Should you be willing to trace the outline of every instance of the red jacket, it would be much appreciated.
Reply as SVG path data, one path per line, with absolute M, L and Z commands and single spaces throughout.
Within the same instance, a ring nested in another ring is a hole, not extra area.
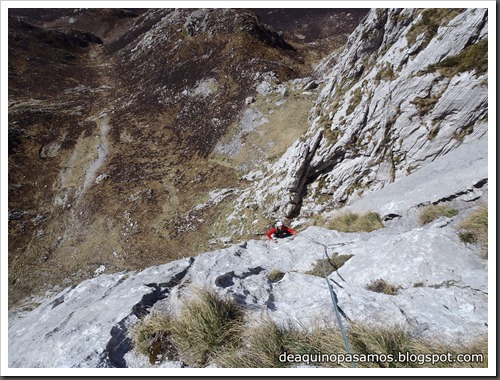
M 280 233 L 277 228 L 273 228 L 267 233 L 267 237 L 272 240 L 272 236 L 271 235 L 275 234 L 277 238 L 285 237 L 289 236 L 293 234 L 297 234 L 298 233 L 294 230 L 286 226 L 284 226 L 283 225 L 282 230 L 284 232 Z M 279 235 L 283 235 L 284 236 L 279 236 Z

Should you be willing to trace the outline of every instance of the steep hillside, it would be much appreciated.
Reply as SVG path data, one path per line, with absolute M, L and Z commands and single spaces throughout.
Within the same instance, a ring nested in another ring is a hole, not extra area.
M 209 242 L 221 235 L 212 227 L 225 208 L 217 206 L 243 184 L 236 164 L 213 152 L 217 144 L 239 128 L 240 120 L 264 120 L 257 113 L 249 115 L 245 110 L 252 97 L 260 104 L 268 104 L 259 94 L 258 85 L 264 82 L 273 87 L 275 99 L 287 95 L 286 81 L 310 75 L 313 63 L 325 52 L 339 47 L 366 12 L 349 14 L 340 27 L 335 23 L 335 42 L 327 48 L 328 23 L 318 37 L 322 40 L 321 48 L 308 50 L 316 41 L 313 34 L 307 41 L 289 42 L 279 33 L 261 22 L 250 9 L 124 9 L 102 10 L 89 8 L 44 10 L 9 9 L 9 280 L 10 302 L 14 303 L 33 292 L 50 289 L 54 285 L 75 283 L 91 276 L 103 264 L 108 271 L 141 268 L 196 254 L 211 247 Z M 280 155 L 307 127 L 305 122 L 315 94 L 302 94 L 296 90 L 288 107 L 276 112 L 279 124 L 268 122 L 265 126 L 272 136 L 280 136 L 283 127 L 295 120 L 303 121 L 280 146 L 258 150 L 259 160 L 269 155 Z M 252 162 L 257 153 L 251 149 L 242 160 Z M 346 14 L 338 11 L 333 14 L 342 17 Z M 269 108 L 280 108 L 272 103 Z
M 269 218 L 311 216 L 321 211 L 330 211 L 415 172 L 428 163 L 456 148 L 466 141 L 487 139 L 488 93 L 487 50 L 488 34 L 488 14 L 486 9 L 444 9 L 440 11 L 411 9 L 381 9 L 371 12 L 366 20 L 351 36 L 342 53 L 333 55 L 319 67 L 325 72 L 325 83 L 310 115 L 310 127 L 302 137 L 294 142 L 285 154 L 265 171 L 252 174 L 260 180 L 240 196 L 235 206 L 238 210 L 230 219 L 250 228 L 248 221 L 240 219 L 240 210 L 247 208 L 262 210 Z M 483 186 L 488 180 L 483 178 L 480 183 L 468 186 Z
M 309 41 L 300 28 L 281 31 L 283 11 L 272 12 L 228 9 L 164 9 L 118 12 L 105 30 L 90 28 L 85 32 L 60 27 L 70 20 L 68 15 L 11 20 L 9 27 L 9 76 L 9 122 L 9 367 L 120 368 L 159 368 L 171 375 L 172 368 L 281 367 L 298 373 L 298 366 L 313 367 L 304 354 L 383 354 L 357 363 L 361 367 L 481 367 L 488 370 L 488 335 L 492 307 L 489 286 L 492 265 L 488 261 L 488 9 L 462 9 L 371 9 L 339 50 L 323 30 L 311 55 L 307 55 Z M 263 236 L 277 217 L 291 223 L 299 235 L 274 242 Z M 200 308 L 200 288 L 209 293 L 212 313 Z M 39 86 L 51 70 L 61 87 Z M 317 366 L 348 368 L 350 361 L 313 364 Z M 138 331 L 145 326 L 145 348 L 138 347 Z M 82 12 L 82 26 L 100 14 Z M 300 357 L 295 362 L 279 359 L 284 352 Z M 35 71 L 27 61 L 40 59 Z M 413 353 L 423 360 L 408 360 Z
M 254 239 L 138 272 L 101 274 L 44 300 L 34 311 L 12 310 L 9 320 L 9 367 L 118 368 L 169 368 L 169 375 L 178 367 L 183 375 L 192 367 L 281 367 L 296 371 L 295 365 L 311 365 L 303 355 L 319 352 L 335 355 L 347 355 L 339 337 L 331 339 L 338 330 L 327 285 L 323 276 L 324 264 L 336 296 L 351 347 L 355 354 L 397 355 L 395 361 L 360 360 L 358 367 L 486 367 L 488 350 L 483 342 L 488 333 L 488 290 L 487 259 L 480 256 L 477 245 L 463 242 L 460 237 L 461 223 L 483 204 L 488 193 L 482 190 L 473 199 L 465 194 L 446 204 L 456 212 L 421 224 L 421 213 L 412 207 L 412 200 L 432 200 L 435 194 L 433 173 L 439 173 L 442 193 L 453 192 L 457 172 L 450 169 L 450 165 L 467 163 L 469 179 L 475 180 L 483 175 L 487 160 L 487 148 L 481 142 L 464 144 L 448 155 L 421 169 L 419 175 L 409 176 L 373 193 L 368 203 L 383 208 L 395 203 L 405 211 L 400 219 L 385 223 L 385 227 L 369 232 L 340 232 L 313 226 L 302 231 L 293 239 L 282 239 L 276 243 Z M 212 290 L 218 295 L 238 303 L 245 314 L 243 330 L 235 330 L 241 335 L 234 347 L 227 338 L 207 342 L 211 328 L 220 336 L 225 332 L 213 314 L 197 313 L 205 324 L 197 325 L 189 308 L 199 289 Z M 167 321 L 179 317 L 183 322 L 186 340 L 191 333 L 196 343 L 188 347 L 172 341 Z M 416 355 L 435 354 L 439 362 L 398 360 L 398 353 Z M 279 362 L 277 357 L 284 351 L 299 355 L 305 362 Z M 145 325 L 143 340 L 148 350 L 141 352 L 136 343 L 137 329 Z M 477 355 L 477 360 L 460 363 L 454 361 L 457 353 Z M 318 362 L 313 365 L 340 368 L 350 366 L 350 362 Z M 198 362 L 193 361 L 192 352 L 209 347 Z M 252 341 L 252 330 L 260 327 L 266 334 Z M 351 205 L 365 211 L 366 205 L 362 199 Z M 319 328 L 322 333 L 319 339 L 310 332 Z M 381 339 L 375 347 L 373 337 Z M 36 349 L 26 351 L 27 344 Z

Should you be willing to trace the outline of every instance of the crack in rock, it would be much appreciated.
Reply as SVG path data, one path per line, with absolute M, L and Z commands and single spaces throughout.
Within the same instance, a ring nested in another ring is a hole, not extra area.
M 108 342 L 105 350 L 101 358 L 103 367 L 112 368 L 126 368 L 127 364 L 124 357 L 126 353 L 130 351 L 132 347 L 131 339 L 128 335 L 128 328 L 132 320 L 136 318 L 141 319 L 145 317 L 149 312 L 152 306 L 157 302 L 167 297 L 172 289 L 179 284 L 186 275 L 193 264 L 195 260 L 192 256 L 189 260 L 189 264 L 184 270 L 172 276 L 169 282 L 161 283 L 150 283 L 145 285 L 153 289 L 153 291 L 144 295 L 139 302 L 132 307 L 132 312 L 115 325 L 111 330 L 111 338 Z
M 52 309 L 60 305 L 65 302 L 67 294 L 71 292 L 72 290 L 76 288 L 76 285 L 74 285 L 70 287 L 64 294 L 52 301 L 50 305 Z
M 455 199 L 461 196 L 466 195 L 472 193 L 477 189 L 480 189 L 489 182 L 487 178 L 480 180 L 474 184 L 473 183 L 472 188 L 468 188 L 446 197 L 441 198 L 434 202 L 431 203 L 435 205 L 436 205 L 443 202 L 447 202 Z M 471 201 L 475 200 L 479 198 L 479 196 L 471 199 L 469 200 Z
M 251 268 L 246 272 L 242 272 L 241 274 L 237 274 L 233 271 L 225 273 L 219 276 L 215 280 L 215 285 L 222 288 L 227 288 L 234 285 L 233 279 L 235 278 L 243 280 L 251 276 L 259 274 L 266 269 L 259 266 L 257 267 Z

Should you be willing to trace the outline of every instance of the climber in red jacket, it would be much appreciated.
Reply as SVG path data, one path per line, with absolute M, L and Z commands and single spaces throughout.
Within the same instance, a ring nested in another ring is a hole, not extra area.
M 276 222 L 276 227 L 272 228 L 267 234 L 267 237 L 275 242 L 276 242 L 275 238 L 283 238 L 298 234 L 296 231 L 286 226 L 280 221 Z

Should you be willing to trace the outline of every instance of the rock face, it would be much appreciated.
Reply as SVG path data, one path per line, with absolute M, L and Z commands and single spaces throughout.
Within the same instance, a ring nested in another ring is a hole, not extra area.
M 302 327 L 307 326 L 322 318 L 334 318 L 330 296 L 324 279 L 308 273 L 325 255 L 353 255 L 342 267 L 330 275 L 346 325 L 350 322 L 362 322 L 374 326 L 404 326 L 410 333 L 423 339 L 451 344 L 470 342 L 488 333 L 488 280 L 487 261 L 476 254 L 475 248 L 460 241 L 455 225 L 470 212 L 487 200 L 487 182 L 468 191 L 463 188 L 463 180 L 474 182 L 484 178 L 487 151 L 481 140 L 462 144 L 459 148 L 427 165 L 418 172 L 354 202 L 347 208 L 352 211 L 364 211 L 369 208 L 391 216 L 382 229 L 367 233 L 342 233 L 318 227 L 308 227 L 292 240 L 285 239 L 275 244 L 266 240 L 251 240 L 182 260 L 136 272 L 99 275 L 46 300 L 36 309 L 26 312 L 12 312 L 9 318 L 9 367 L 151 367 L 132 350 L 130 333 L 135 323 L 153 310 L 175 312 L 192 288 L 208 288 L 234 298 L 250 314 L 269 317 L 278 323 L 293 322 Z M 422 227 L 416 221 L 418 206 L 439 200 L 460 210 L 456 217 L 442 218 Z M 397 289 L 397 294 L 385 294 L 370 289 L 370 285 L 381 280 Z M 456 175 L 451 163 L 460 164 L 464 157 L 469 157 L 468 166 L 461 166 L 461 177 Z M 270 275 L 275 270 L 285 275 L 278 281 L 271 280 Z M 434 184 L 436 172 L 444 185 L 438 191 Z M 168 367 L 179 364 L 166 362 L 160 365 Z M 444 202 L 443 194 L 451 194 Z M 413 193 L 407 189 L 421 189 Z
M 344 10 L 327 10 L 313 17 L 331 20 L 320 25 L 321 34 L 291 44 L 283 36 L 293 35 L 295 27 L 286 9 L 273 16 L 285 21 L 284 35 L 266 25 L 249 9 L 193 9 L 189 8 L 121 9 L 38 9 L 10 8 L 9 13 L 9 195 L 9 255 L 9 305 L 18 304 L 27 295 L 67 282 L 76 284 L 89 277 L 103 264 L 110 271 L 137 270 L 193 255 L 213 248 L 210 242 L 220 230 L 213 227 L 229 203 L 200 208 L 211 192 L 241 186 L 238 169 L 254 159 L 249 157 L 239 166 L 217 158 L 219 152 L 229 161 L 261 124 L 271 120 L 245 101 L 252 97 L 262 104 L 264 96 L 281 103 L 294 97 L 284 83 L 311 74 L 311 60 L 342 45 L 366 13 L 364 9 L 344 17 Z M 299 116 L 305 120 L 315 93 L 303 96 L 308 107 Z M 225 144 L 227 135 L 234 128 L 241 128 L 234 139 Z M 31 223 L 38 214 L 47 215 L 43 222 Z M 262 85 L 272 92 L 262 96 L 257 87 Z M 266 148 L 268 138 L 256 148 Z M 306 24 L 301 24 L 301 34 L 307 30 Z M 283 109 L 278 117 L 288 116 Z
M 137 321 L 153 310 L 176 310 L 191 287 L 208 288 L 235 298 L 249 314 L 268 316 L 280 324 L 290 320 L 303 328 L 323 317 L 334 317 L 330 296 L 324 278 L 306 273 L 325 255 L 354 255 L 341 268 L 330 275 L 341 308 L 348 321 L 360 321 L 370 325 L 390 327 L 396 325 L 404 326 L 411 333 L 422 338 L 445 343 L 466 343 L 488 333 L 488 292 L 486 260 L 476 255 L 473 249 L 460 241 L 453 225 L 476 206 L 472 203 L 455 199 L 455 205 L 462 205 L 462 212 L 455 218 L 442 218 L 424 227 L 418 226 L 410 214 L 388 223 L 385 228 L 369 233 L 343 233 L 310 226 L 293 239 L 280 241 L 276 244 L 269 241 L 252 240 L 142 271 L 99 276 L 70 288 L 45 301 L 33 311 L 11 314 L 9 320 L 9 367 L 121 367 L 138 366 L 138 360 L 131 347 L 130 330 Z M 375 280 L 382 280 L 399 289 L 394 296 L 367 289 Z M 285 274 L 277 283 L 270 279 L 269 274 L 276 270 Z M 403 199 L 405 192 L 398 192 L 400 181 L 391 185 Z M 476 159 L 473 169 L 478 169 L 482 163 Z
M 488 334 L 488 264 L 475 245 L 465 244 L 458 238 L 457 224 L 488 199 L 487 74 L 479 58 L 468 60 L 469 56 L 484 57 L 488 20 L 485 8 L 431 13 L 416 9 L 373 9 L 351 36 L 343 52 L 326 58 L 318 68 L 318 78 L 304 80 L 302 85 L 322 88 L 311 111 L 309 129 L 273 164 L 263 165 L 242 178 L 252 185 L 245 189 L 211 189 L 209 202 L 193 202 L 192 211 L 204 210 L 235 195 L 229 220 L 234 237 L 249 225 L 240 217 L 245 209 L 271 217 L 291 217 L 300 229 L 299 236 L 274 244 L 264 239 L 249 239 L 194 256 L 142 270 L 106 274 L 108 265 L 91 268 L 95 276 L 44 300 L 33 310 L 12 309 L 9 314 L 9 367 L 142 367 L 131 345 L 131 328 L 151 311 L 177 311 L 192 287 L 205 287 L 235 298 L 249 314 L 269 317 L 279 323 L 290 321 L 306 328 L 319 318 L 334 317 L 329 291 L 324 278 L 308 273 L 324 255 L 353 255 L 342 267 L 329 275 L 347 326 L 350 321 L 388 327 L 402 325 L 414 336 L 448 344 L 469 342 Z M 160 39 L 169 19 L 181 23 L 174 29 L 188 40 L 212 30 L 208 11 L 194 11 L 182 19 L 176 11 L 146 12 L 120 43 L 134 43 L 135 50 L 123 50 L 116 56 L 124 62 L 148 55 L 148 44 Z M 343 233 L 311 225 L 310 217 L 320 213 L 325 219 L 346 211 L 360 212 L 377 211 L 384 221 L 384 228 L 368 233 Z M 136 219 L 148 210 L 167 207 L 155 198 L 160 187 L 141 187 L 135 181 L 134 190 L 126 196 L 132 211 L 119 209 L 125 223 L 117 229 L 130 240 L 138 242 L 142 226 Z M 188 85 L 177 83 L 176 92 L 167 99 L 199 99 L 209 101 L 218 88 L 211 76 L 201 76 Z M 422 227 L 417 220 L 421 207 L 430 204 L 447 204 L 459 211 L 455 217 L 442 217 Z M 109 193 L 119 172 L 133 169 L 119 164 L 118 157 L 107 169 L 99 184 Z M 43 212 L 31 215 L 21 209 L 9 211 L 9 218 L 16 222 L 29 217 L 36 226 L 44 226 L 51 221 Z M 267 44 L 282 44 L 279 34 L 267 33 L 258 24 L 242 22 L 250 34 L 255 33 Z M 269 88 L 256 84 L 256 94 L 240 90 L 238 100 L 247 108 L 257 102 L 245 102 L 248 97 L 283 91 L 283 87 Z M 111 128 L 110 137 L 122 143 L 143 139 L 138 131 Z M 264 117 L 256 112 L 244 111 L 238 127 L 256 129 Z M 62 156 L 64 144 L 46 142 L 40 152 L 44 160 Z M 174 175 L 162 179 L 161 186 L 170 186 L 169 201 L 181 203 L 173 182 Z M 380 293 L 372 286 L 377 280 L 393 286 L 393 294 Z M 105 239 L 116 226 L 110 217 L 101 221 Z M 231 156 L 239 147 L 208 141 Z M 139 97 L 123 107 L 128 113 L 148 100 Z M 188 222 L 201 218 L 196 212 L 186 214 L 182 228 L 194 228 Z M 107 113 L 92 119 L 100 127 L 108 126 Z M 85 215 L 78 225 L 91 230 L 91 220 Z M 285 274 L 278 282 L 269 277 L 274 270 Z M 103 144 L 109 140 L 105 132 L 95 138 Z M 124 183 L 135 176 L 129 172 L 121 177 Z M 140 84 L 148 88 L 153 84 L 142 77 Z M 136 199 L 143 199 L 149 208 L 141 208 Z M 186 114 L 178 114 L 180 123 L 187 122 Z M 139 143 L 145 158 L 151 152 Z M 122 255 L 106 245 L 117 259 Z M 189 177 L 191 186 L 202 180 Z M 137 128 L 149 131 L 149 125 L 142 124 Z M 117 154 L 114 145 L 109 154 Z
M 488 73 L 479 62 L 487 58 L 488 14 L 486 9 L 471 9 L 460 11 L 435 12 L 412 9 L 380 9 L 371 11 L 365 20 L 350 37 L 342 53 L 325 60 L 324 86 L 310 116 L 311 125 L 304 137 L 294 143 L 262 180 L 242 195 L 236 204 L 256 203 L 272 217 L 295 217 L 349 204 L 353 200 L 401 179 L 456 148 L 466 141 L 486 139 L 488 106 L 487 83 Z M 436 29 L 428 29 L 429 19 L 434 20 Z M 469 62 L 467 56 L 475 51 L 477 55 Z

